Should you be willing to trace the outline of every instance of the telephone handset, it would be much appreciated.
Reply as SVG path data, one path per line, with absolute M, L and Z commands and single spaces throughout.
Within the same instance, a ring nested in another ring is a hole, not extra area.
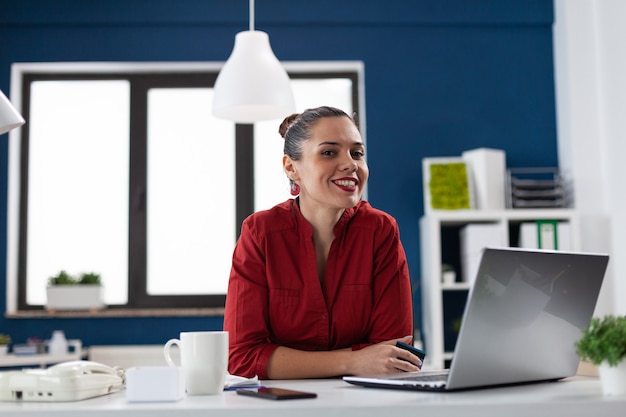
M 58 364 L 46 369 L 27 369 L 19 371 L 0 372 L 0 401 L 74 401 L 103 395 L 122 390 L 125 385 L 124 369 L 114 368 L 92 361 L 71 361 Z
M 79 360 L 77 361 L 73 361 L 61 363 L 50 367 L 46 369 L 46 373 L 51 376 L 68 377 L 95 374 L 99 374 L 118 375 L 118 369 L 110 367 L 106 365 L 91 361 Z

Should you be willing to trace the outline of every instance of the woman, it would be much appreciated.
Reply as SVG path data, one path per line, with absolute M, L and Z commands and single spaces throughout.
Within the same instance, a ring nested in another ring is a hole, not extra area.
M 411 354 L 395 346 L 396 341 L 410 342 L 413 328 L 410 283 L 406 259 L 395 220 L 387 214 L 373 208 L 361 198 L 369 173 L 365 158 L 365 147 L 355 122 L 344 112 L 330 107 L 320 107 L 287 117 L 278 130 L 285 140 L 283 166 L 291 185 L 291 193 L 296 197 L 265 211 L 257 212 L 245 220 L 234 252 L 225 310 L 224 327 L 229 332 L 230 344 L 229 372 L 235 375 L 273 379 L 319 378 L 352 374 L 388 373 L 418 370 L 421 362 Z

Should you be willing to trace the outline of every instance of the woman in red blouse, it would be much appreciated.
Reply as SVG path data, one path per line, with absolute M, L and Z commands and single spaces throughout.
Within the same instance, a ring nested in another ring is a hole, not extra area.
M 291 184 L 292 195 L 297 196 L 268 210 L 255 213 L 245 220 L 234 252 L 225 309 L 224 328 L 230 335 L 229 372 L 235 375 L 274 379 L 319 378 L 354 374 L 389 373 L 418 370 L 421 362 L 411 354 L 395 346 L 397 340 L 410 342 L 413 329 L 411 289 L 406 259 L 396 221 L 389 215 L 373 208 L 361 198 L 369 173 L 362 139 L 354 120 L 341 110 L 329 107 L 320 107 L 287 117 L 278 130 L 285 140 L 283 166 Z

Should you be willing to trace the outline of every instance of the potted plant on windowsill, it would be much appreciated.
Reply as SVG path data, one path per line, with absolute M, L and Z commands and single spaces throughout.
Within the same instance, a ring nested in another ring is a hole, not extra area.
M 0 355 L 4 355 L 8 353 L 8 348 L 12 341 L 11 337 L 7 334 L 0 334 Z
M 58 275 L 49 278 L 47 289 L 47 298 L 46 309 L 50 311 L 63 310 L 96 310 L 101 309 L 105 306 L 102 300 L 102 288 L 100 275 L 96 273 L 83 273 L 78 279 L 73 277 L 65 271 L 61 271 Z
M 583 330 L 581 339 L 577 340 L 576 347 L 577 351 L 581 358 L 597 365 L 603 391 L 607 395 L 622 395 L 626 393 L 626 317 L 620 316 L 607 315 L 601 319 L 596 317 L 592 318 L 587 328 Z

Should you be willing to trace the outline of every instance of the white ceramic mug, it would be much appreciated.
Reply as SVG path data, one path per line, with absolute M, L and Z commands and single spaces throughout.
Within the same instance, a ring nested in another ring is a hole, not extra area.
M 228 332 L 222 331 L 201 331 L 199 332 L 180 332 L 180 339 L 170 339 L 164 346 L 164 354 L 167 364 L 173 367 L 178 366 L 171 360 L 170 349 L 173 345 L 178 345 L 180 349 L 181 365 L 185 380 L 186 390 L 189 395 L 211 395 L 223 393 L 225 379 L 227 374 L 228 354 L 229 345 L 228 338 Z

